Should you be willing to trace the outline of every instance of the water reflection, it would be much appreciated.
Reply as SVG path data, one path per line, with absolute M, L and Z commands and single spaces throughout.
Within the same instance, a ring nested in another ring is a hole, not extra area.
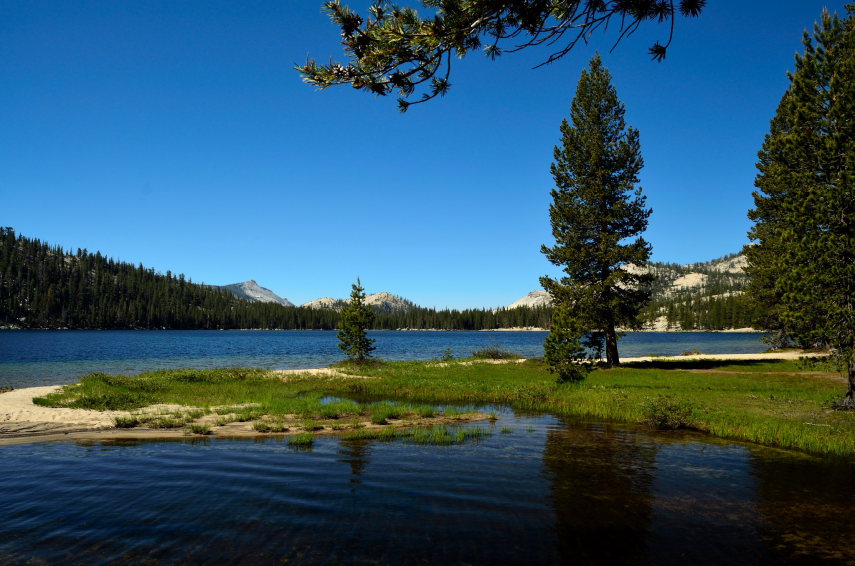
M 646 537 L 650 523 L 652 498 L 650 493 L 657 445 L 649 439 L 603 426 L 581 427 L 575 425 L 549 429 L 544 450 L 544 462 L 552 481 L 552 497 L 555 511 L 559 553 L 564 563 L 597 564 L 645 563 L 647 559 Z
M 635 427 L 565 422 L 546 416 L 521 416 L 503 412 L 498 423 L 509 432 L 454 446 L 423 446 L 397 442 L 319 438 L 311 452 L 294 451 L 284 439 L 132 442 L 14 446 L 0 448 L 0 564 L 34 562 L 73 564 L 144 562 L 243 564 L 274 563 L 427 564 L 712 564 L 847 563 L 855 554 L 847 531 L 855 508 L 855 483 L 849 463 L 830 464 L 805 456 L 682 433 L 653 434 Z
M 852 523 L 855 518 L 855 467 L 850 463 L 835 461 L 822 462 L 806 456 L 757 448 L 752 450 L 751 464 L 758 481 L 757 510 L 764 522 L 760 531 L 770 548 L 778 556 L 806 563 L 819 560 L 855 564 L 855 541 L 852 534 Z
M 340 442 L 338 454 L 342 457 L 337 460 L 350 466 L 351 474 L 350 482 L 356 484 L 361 483 L 360 477 L 363 473 L 367 464 L 370 451 L 370 441 L 366 440 L 348 440 Z

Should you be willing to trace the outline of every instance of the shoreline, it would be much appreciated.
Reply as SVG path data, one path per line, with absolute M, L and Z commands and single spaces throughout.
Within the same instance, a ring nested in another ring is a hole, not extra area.
M 189 435 L 182 429 L 117 428 L 114 423 L 115 417 L 128 417 L 131 411 L 99 411 L 93 410 L 43 407 L 33 403 L 33 398 L 43 396 L 58 390 L 63 385 L 53 385 L 14 389 L 0 394 L 0 446 L 62 440 L 84 441 L 150 439 L 210 438 L 203 435 Z M 647 356 L 622 359 L 622 364 L 640 364 L 652 362 L 715 360 L 726 361 L 755 360 L 761 361 L 792 360 L 807 356 L 821 356 L 826 355 L 793 350 L 780 352 L 749 354 L 701 354 L 681 356 Z M 214 438 L 285 437 L 296 433 L 260 433 L 253 429 L 251 422 L 228 424 L 217 429 Z M 350 379 L 367 379 L 362 376 L 347 375 L 331 368 L 294 370 L 272 370 L 285 379 L 291 375 L 341 376 Z M 485 419 L 487 415 L 477 414 L 469 422 Z M 165 406 L 152 406 L 148 410 L 169 409 Z M 334 431 L 320 431 L 321 434 L 334 434 Z M 491 363 L 502 363 L 502 360 L 490 360 Z M 508 362 L 518 363 L 525 360 L 509 360 Z M 432 424 L 440 422 L 433 419 Z
M 107 331 L 132 332 L 169 332 L 174 331 L 189 332 L 193 331 L 210 332 L 336 332 L 336 329 L 275 329 L 253 328 L 229 329 L 165 329 L 123 328 L 112 329 L 98 328 L 36 328 L 0 327 L 0 331 L 72 331 L 103 332 Z M 506 328 L 491 328 L 474 330 L 460 329 L 440 329 L 436 328 L 420 329 L 405 328 L 389 329 L 369 329 L 369 332 L 548 332 L 549 329 L 541 327 L 510 327 Z M 646 328 L 638 330 L 618 330 L 618 332 L 629 334 L 636 333 L 753 333 L 762 334 L 768 331 L 746 327 L 745 328 L 711 329 L 668 329 Z

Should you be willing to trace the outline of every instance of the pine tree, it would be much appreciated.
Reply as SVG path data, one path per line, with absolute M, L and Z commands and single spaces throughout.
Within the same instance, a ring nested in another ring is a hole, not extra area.
M 379 1 L 373 4 L 366 16 L 362 16 L 337 0 L 326 0 L 322 7 L 340 28 L 342 44 L 349 59 L 345 64 L 333 61 L 324 66 L 311 59 L 297 68 L 306 82 L 322 89 L 335 85 L 348 84 L 354 88 L 382 96 L 397 92 L 400 111 L 447 93 L 453 60 L 481 50 L 492 60 L 502 54 L 508 41 L 512 41 L 511 52 L 534 46 L 549 45 L 555 50 L 544 63 L 552 63 L 567 54 L 580 42 L 587 43 L 595 30 L 617 28 L 618 42 L 646 22 L 661 24 L 670 23 L 667 40 L 655 42 L 648 50 L 655 60 L 662 61 L 673 38 L 678 11 L 683 17 L 695 17 L 701 14 L 707 0 L 537 0 L 492 1 L 478 0 L 420 0 L 426 9 L 422 14 L 414 7 Z M 417 92 L 422 94 L 415 102 L 406 100 Z
M 351 297 L 347 306 L 342 310 L 337 337 L 340 341 L 339 346 L 351 360 L 360 363 L 364 363 L 374 349 L 374 340 L 367 337 L 366 329 L 370 327 L 373 321 L 374 315 L 372 310 L 365 302 L 366 295 L 358 277 L 357 283 L 352 285 Z
M 841 19 L 826 12 L 814 28 L 813 38 L 806 32 L 803 41 L 805 53 L 796 57 L 795 71 L 790 75 L 790 85 L 783 97 L 759 155 L 754 208 L 748 214 L 755 224 L 748 236 L 757 243 L 745 249 L 752 281 L 749 290 L 756 304 L 767 307 L 764 319 L 767 326 L 805 346 L 830 347 L 848 368 L 848 390 L 843 404 L 855 409 L 855 4 L 848 4 L 848 17 Z
M 551 372 L 557 374 L 559 383 L 583 380 L 590 368 L 587 358 L 587 350 L 581 338 L 585 331 L 578 318 L 574 316 L 570 304 L 558 304 L 554 309 L 549 334 L 544 342 L 545 360 Z
M 652 246 L 639 236 L 646 228 L 651 209 L 645 208 L 645 198 L 636 186 L 639 172 L 643 166 L 637 130 L 626 126 L 624 118 L 625 110 L 611 81 L 611 75 L 602 65 L 599 55 L 594 55 L 588 70 L 583 71 L 571 104 L 570 123 L 565 118 L 561 125 L 561 145 L 555 147 L 551 171 L 555 184 L 549 211 L 555 243 L 553 247 L 542 246 L 542 251 L 550 262 L 562 268 L 565 274 L 559 281 L 545 276 L 539 281 L 559 305 L 568 307 L 566 325 L 589 330 L 587 345 L 601 351 L 604 344 L 608 364 L 619 364 L 616 327 L 621 326 L 636 326 L 638 313 L 651 296 L 647 285 L 653 278 L 625 268 L 629 264 L 642 265 L 648 261 Z M 565 332 L 563 328 L 553 323 L 551 332 Z

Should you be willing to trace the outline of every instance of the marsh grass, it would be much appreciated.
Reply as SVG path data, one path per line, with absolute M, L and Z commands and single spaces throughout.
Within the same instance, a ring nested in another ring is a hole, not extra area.
M 387 424 L 389 419 L 400 419 L 404 414 L 404 409 L 395 404 L 388 402 L 382 402 L 369 405 L 371 423 L 380 425 Z
M 473 352 L 472 356 L 476 359 L 505 360 L 522 359 L 521 355 L 505 350 L 501 344 L 491 344 Z
M 212 432 L 210 426 L 206 425 L 196 424 L 191 424 L 187 429 L 189 434 L 200 435 L 210 435 Z
M 142 423 L 136 416 L 120 417 L 122 416 L 113 418 L 115 428 L 133 428 Z
M 480 427 L 458 427 L 443 425 L 436 426 L 399 429 L 389 427 L 353 430 L 346 432 L 341 435 L 342 440 L 371 440 L 390 441 L 401 440 L 415 444 L 430 445 L 443 445 L 460 444 L 470 440 L 475 440 L 491 435 L 490 431 Z
M 505 405 L 520 410 L 634 423 L 648 423 L 655 415 L 650 400 L 673 399 L 677 406 L 669 406 L 661 400 L 657 404 L 671 415 L 662 421 L 667 427 L 677 424 L 723 437 L 823 454 L 855 455 L 855 414 L 829 410 L 828 399 L 842 396 L 846 386 L 842 375 L 822 360 L 816 365 L 787 361 L 660 360 L 596 370 L 583 382 L 557 385 L 541 360 L 511 364 L 466 364 L 456 360 L 443 365 L 420 362 L 389 362 L 384 368 L 360 373 L 371 378 L 338 383 L 339 390 L 370 397 L 443 405 Z
M 690 417 L 675 419 L 684 425 L 719 436 L 823 454 L 855 455 L 855 413 L 830 410 L 829 398 L 842 396 L 846 386 L 841 374 L 829 365 L 806 366 L 796 362 L 728 362 L 713 360 L 654 361 L 593 371 L 584 382 L 558 385 L 541 360 L 509 364 L 472 363 L 468 360 L 452 360 L 442 364 L 431 362 L 392 362 L 356 368 L 341 367 L 340 371 L 361 377 L 357 379 L 335 376 L 290 376 L 287 382 L 264 370 L 166 370 L 133 377 L 95 374 L 35 402 L 50 406 L 123 407 L 156 403 L 185 405 L 188 409 L 214 410 L 219 419 L 258 420 L 295 419 L 296 425 L 307 419 L 329 424 L 339 422 L 352 434 L 360 422 L 382 417 L 387 422 L 397 414 L 408 419 L 426 418 L 422 406 L 446 407 L 436 415 L 452 420 L 463 407 L 494 405 L 530 412 L 637 423 L 651 422 L 659 410 L 678 416 L 680 411 L 663 407 L 667 398 L 692 408 Z M 325 402 L 331 396 L 374 402 Z M 183 420 L 169 414 L 148 419 Z M 407 421 L 396 421 L 395 427 L 407 426 Z
M 293 447 L 300 448 L 309 448 L 313 445 L 314 441 L 314 436 L 310 433 L 303 433 L 292 436 L 288 440 L 288 444 Z
M 655 398 L 649 398 L 643 403 L 644 421 L 654 428 L 661 430 L 674 430 L 682 428 L 693 428 L 693 417 L 695 410 L 692 404 L 677 398 L 672 395 L 661 395 Z
M 46 406 L 118 408 L 134 411 L 131 416 L 114 420 L 117 427 L 131 428 L 137 426 L 165 429 L 187 427 L 192 424 L 224 426 L 234 423 L 251 422 L 254 430 L 260 433 L 277 433 L 295 429 L 309 432 L 335 428 L 340 431 L 361 427 L 364 421 L 385 424 L 395 420 L 395 426 L 411 425 L 416 421 L 443 416 L 443 411 L 426 403 L 378 401 L 357 402 L 343 397 L 340 383 L 351 379 L 312 376 L 303 378 L 290 376 L 285 382 L 277 374 L 260 370 L 231 369 L 217 370 L 168 370 L 145 373 L 135 377 L 92 374 L 83 378 L 79 384 L 65 387 L 51 395 L 36 400 Z M 382 370 L 385 364 L 354 367 Z M 153 408 L 149 405 L 177 406 L 178 408 Z M 203 422 L 195 422 L 207 415 L 214 416 Z
M 305 431 L 310 432 L 323 430 L 324 426 L 319 422 L 311 419 L 307 419 L 302 422 L 301 426 Z

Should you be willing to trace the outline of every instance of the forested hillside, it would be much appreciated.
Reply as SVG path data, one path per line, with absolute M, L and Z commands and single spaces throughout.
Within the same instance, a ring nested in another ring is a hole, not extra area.
M 25 328 L 148 329 L 335 329 L 340 316 L 336 310 L 295 307 L 267 302 L 252 302 L 238 298 L 225 290 L 194 283 L 183 275 L 161 274 L 150 268 L 115 261 L 100 254 L 78 249 L 76 253 L 16 234 L 12 228 L 0 228 L 0 327 Z M 472 330 L 526 326 L 547 326 L 551 314 L 549 308 L 483 310 L 433 310 L 413 306 L 405 311 L 387 311 L 379 307 L 374 326 L 378 329 L 453 329 Z
M 652 301 L 642 310 L 641 319 L 646 327 L 659 329 L 706 330 L 717 330 L 750 327 L 758 314 L 743 293 L 748 281 L 744 272 L 745 258 L 742 254 L 732 254 L 708 262 L 685 265 L 653 262 L 645 268 L 654 275 Z
M 760 307 L 750 302 L 743 293 L 749 280 L 743 271 L 746 263 L 744 254 L 731 254 L 711 261 L 685 265 L 652 261 L 643 267 L 627 266 L 628 270 L 638 273 L 650 273 L 654 276 L 651 284 L 651 302 L 641 310 L 639 317 L 642 328 L 649 330 L 719 330 L 750 327 L 760 314 Z M 542 290 L 536 290 L 507 307 L 513 309 L 523 306 L 531 307 L 535 306 L 548 307 L 553 303 L 549 294 Z

